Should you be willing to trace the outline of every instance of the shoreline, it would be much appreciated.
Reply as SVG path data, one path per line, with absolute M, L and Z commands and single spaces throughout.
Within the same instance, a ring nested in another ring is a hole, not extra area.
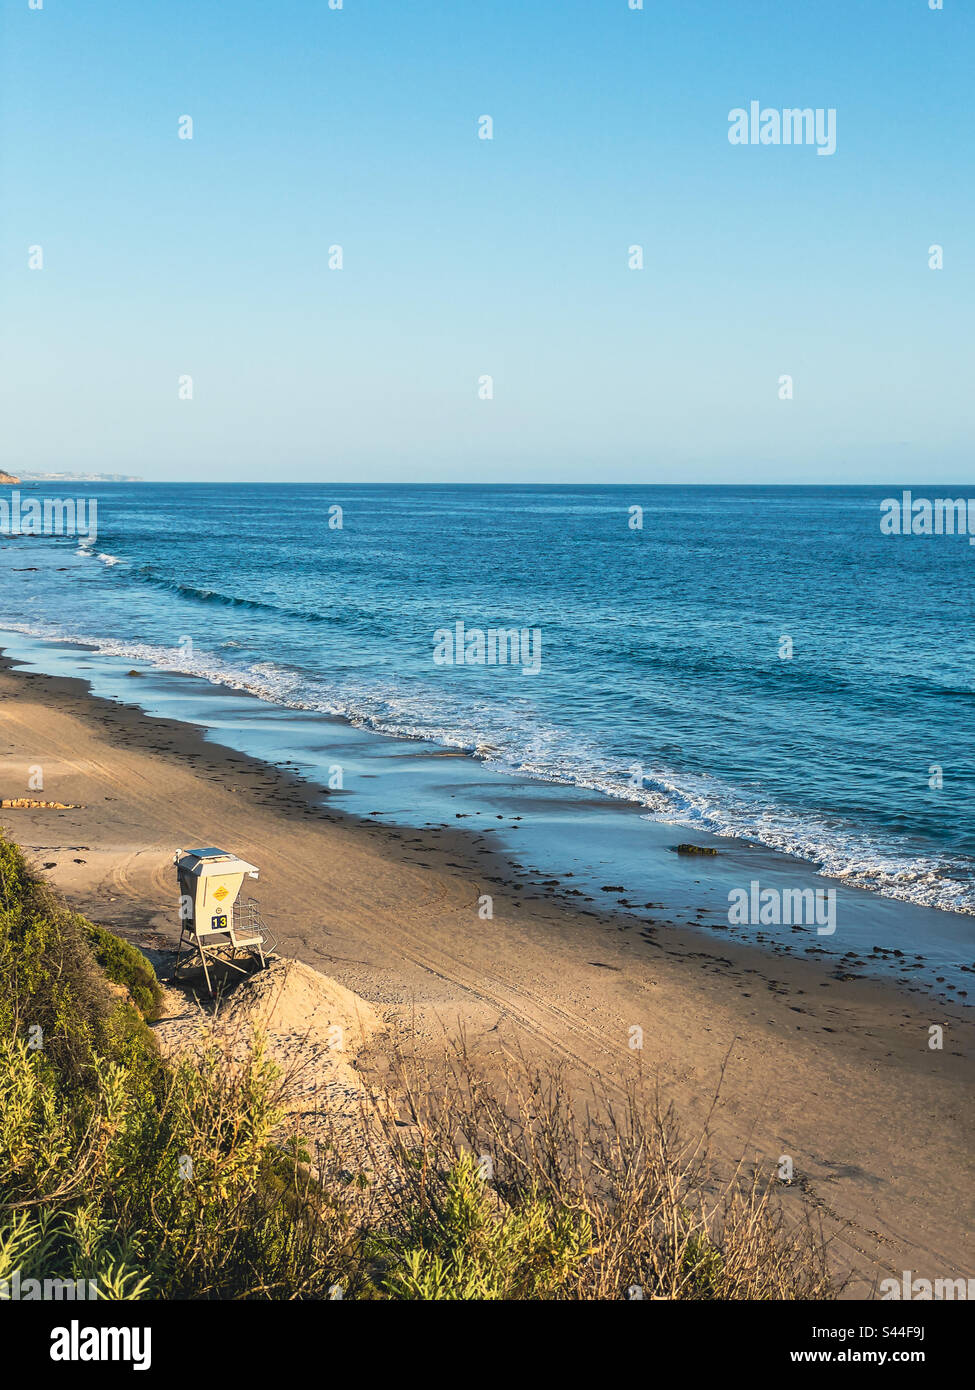
M 132 699 L 149 717 L 170 716 L 200 731 L 209 741 L 297 774 L 356 823 L 390 823 L 419 832 L 456 820 L 458 829 L 476 827 L 484 845 L 492 843 L 519 877 L 524 894 L 541 887 L 545 895 L 597 917 L 627 918 L 630 927 L 642 929 L 649 911 L 662 926 L 687 928 L 709 940 L 746 941 L 773 955 L 821 960 L 845 980 L 855 971 L 868 978 L 897 980 L 908 990 L 940 1002 L 975 1007 L 975 918 L 830 878 L 808 859 L 750 840 L 656 819 L 639 803 L 616 799 L 598 791 L 495 770 L 467 750 L 381 732 L 334 714 L 276 704 L 233 685 L 114 656 L 79 641 L 30 637 L 0 631 L 7 657 L 40 672 L 85 680 L 93 694 L 126 704 Z M 818 904 L 827 895 L 834 899 L 834 932 L 820 934 L 808 913 L 799 925 L 733 920 L 728 906 L 746 896 L 754 902 L 759 885 L 781 904 L 799 889 Z M 671 851 L 689 835 L 695 843 L 716 851 L 714 856 L 677 856 Z M 340 788 L 330 790 L 337 765 Z
M 526 883 L 484 832 L 445 823 L 424 829 L 354 818 L 300 775 L 206 739 L 200 727 L 91 695 L 85 680 L 23 672 L 0 660 L 0 760 L 5 794 L 24 795 L 29 765 L 44 767 L 44 796 L 73 809 L 0 811 L 0 821 L 77 908 L 138 943 L 170 945 L 177 933 L 170 857 L 179 844 L 225 842 L 263 870 L 255 892 L 285 954 L 302 960 L 369 1001 L 397 1037 L 435 1054 L 445 1035 L 463 1032 L 474 1055 L 501 1075 L 512 1052 L 566 1064 L 580 1089 L 613 1090 L 612 1077 L 637 1064 L 654 1073 L 689 1129 L 705 1116 L 726 1059 L 722 1093 L 711 1126 L 718 1149 L 733 1159 L 744 1151 L 768 1164 L 791 1154 L 799 1183 L 829 1225 L 850 1223 L 836 1244 L 858 1277 L 853 1293 L 907 1268 L 924 1277 L 968 1276 L 966 1242 L 971 1227 L 966 1120 L 975 1031 L 965 1009 L 910 994 L 887 981 L 834 979 L 820 963 L 647 917 L 593 910 Z M 365 1074 L 381 1079 L 388 1060 L 383 1044 L 366 1051 Z M 928 1049 L 928 1028 L 945 1025 L 944 1050 Z M 478 899 L 488 891 L 494 899 L 494 919 L 478 918 Z M 630 1048 L 633 1026 L 643 1030 L 643 1050 Z

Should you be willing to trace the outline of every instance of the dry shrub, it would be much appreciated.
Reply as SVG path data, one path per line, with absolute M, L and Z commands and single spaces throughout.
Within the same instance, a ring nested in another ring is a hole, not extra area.
M 808 1214 L 790 1220 L 781 1207 L 776 1177 L 741 1164 L 722 1177 L 710 1155 L 706 1135 L 685 1139 L 672 1106 L 639 1077 L 628 1080 L 619 1104 L 594 1094 L 581 1113 L 561 1072 L 540 1070 L 521 1059 L 508 1070 L 503 1087 L 485 1084 L 461 1043 L 450 1049 L 436 1069 L 401 1057 L 397 1100 L 385 1112 L 386 1143 L 395 1163 L 386 1188 L 388 1245 L 378 1253 L 377 1287 L 397 1296 L 464 1297 L 475 1287 L 481 1297 L 574 1299 L 827 1299 L 838 1292 L 830 1277 L 827 1242 Z

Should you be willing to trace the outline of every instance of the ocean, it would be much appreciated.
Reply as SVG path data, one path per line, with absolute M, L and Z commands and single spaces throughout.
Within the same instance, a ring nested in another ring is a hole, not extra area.
M 121 663 L 198 679 L 181 687 L 184 716 L 206 718 L 204 683 L 231 689 L 288 725 L 287 756 L 308 772 L 324 776 L 316 750 L 327 724 L 469 754 L 479 766 L 467 776 L 532 789 L 564 828 L 572 805 L 625 807 L 630 817 L 618 851 L 631 867 L 640 860 L 639 838 L 732 837 L 812 868 L 821 880 L 950 914 L 975 914 L 975 617 L 975 552 L 965 535 L 883 535 L 881 503 L 901 487 L 74 484 L 23 483 L 21 495 L 95 498 L 97 536 L 0 538 L 0 624 L 6 633 L 76 654 L 75 667 L 95 683 L 100 660 L 124 699 L 149 698 L 116 681 Z M 434 792 L 392 809 L 374 781 L 362 795 L 384 814 L 430 818 Z M 603 834 L 590 876 L 597 889 L 618 876 L 612 834 Z M 975 495 L 975 489 L 913 485 L 918 497 Z M 975 930 L 962 947 L 955 928 L 946 959 L 971 957 Z M 555 843 L 529 856 L 532 869 L 554 866 Z

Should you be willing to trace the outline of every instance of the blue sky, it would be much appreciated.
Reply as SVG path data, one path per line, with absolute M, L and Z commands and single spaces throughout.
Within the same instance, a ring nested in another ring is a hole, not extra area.
M 347 0 L 335 11 L 323 0 L 151 0 L 1 2 L 0 229 L 5 467 L 24 470 L 128 471 L 150 479 L 814 482 L 972 480 L 973 120 L 970 98 L 975 21 L 960 0 L 932 12 L 926 0 L 645 0 L 642 12 L 619 0 Z M 765 107 L 836 107 L 837 150 L 729 144 L 728 112 L 755 99 Z M 944 270 L 928 269 L 928 246 L 944 245 Z M 630 245 L 643 245 L 645 269 L 627 269 Z M 493 117 L 494 140 L 477 139 L 477 118 Z M 28 246 L 43 246 L 43 270 L 28 269 Z M 179 376 L 193 376 L 193 401 L 178 399 Z M 344 268 L 328 270 L 328 247 L 342 245 Z M 193 116 L 193 141 L 178 139 L 178 119 Z M 480 376 L 493 377 L 494 399 L 478 399 Z M 793 376 L 793 400 L 778 399 L 781 375 Z

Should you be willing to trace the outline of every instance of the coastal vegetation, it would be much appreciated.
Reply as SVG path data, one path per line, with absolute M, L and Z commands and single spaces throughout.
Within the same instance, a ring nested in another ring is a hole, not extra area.
M 451 1050 L 435 1073 L 403 1058 L 365 1162 L 332 1145 L 312 1155 L 284 1104 L 291 1078 L 271 1063 L 258 1040 L 243 1053 L 213 1043 L 182 1059 L 164 1060 L 151 1029 L 163 997 L 150 962 L 134 947 L 72 911 L 30 868 L 20 850 L 0 834 L 0 1281 L 52 1278 L 92 1281 L 106 1298 L 281 1299 L 786 1299 L 834 1297 L 824 1240 L 806 1219 L 786 1219 L 777 1203 L 774 1179 L 741 1170 L 718 1184 L 702 1143 L 684 1141 L 673 1112 L 635 1087 L 600 1115 L 578 1115 L 561 1076 L 524 1066 L 501 1095 L 469 1065 L 462 1045 Z

